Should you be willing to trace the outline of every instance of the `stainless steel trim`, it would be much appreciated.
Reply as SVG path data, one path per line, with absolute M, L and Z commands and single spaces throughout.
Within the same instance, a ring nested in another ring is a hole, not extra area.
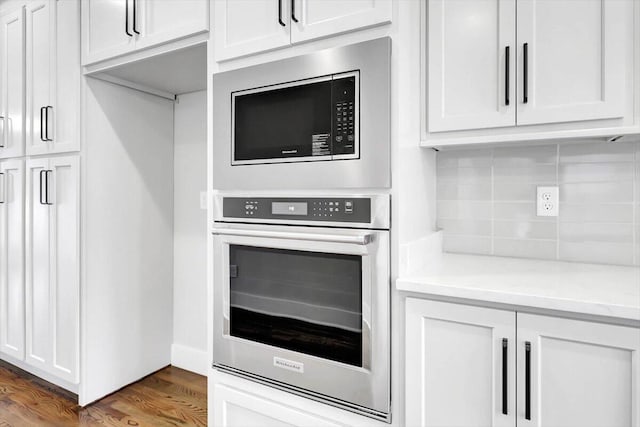
M 255 230 L 249 230 L 234 228 L 214 228 L 212 231 L 213 234 L 228 236 L 256 237 L 294 240 L 352 244 L 363 245 L 368 245 L 372 240 L 373 236 L 369 234 L 346 235 L 328 234 L 298 233 L 277 231 Z
M 392 415 L 391 412 L 387 413 L 373 410 L 362 406 L 352 404 L 348 402 L 298 387 L 292 386 L 276 381 L 227 366 L 213 363 L 212 367 L 222 372 L 244 378 L 284 391 L 303 397 L 307 398 L 339 408 L 344 409 L 365 416 L 379 420 L 390 424 Z
M 323 50 L 308 54 L 219 73 L 213 75 L 212 115 L 213 119 L 213 146 L 211 156 L 213 173 L 212 180 L 214 188 L 229 190 L 272 190 L 276 191 L 290 189 L 388 189 L 391 183 L 390 164 L 391 117 L 390 112 L 391 84 L 391 38 L 385 37 L 345 46 Z M 315 161 L 318 159 L 277 159 L 252 163 L 248 166 L 232 165 L 232 126 L 231 111 L 232 93 L 249 88 L 258 88 L 286 82 L 300 81 L 320 76 L 335 75 L 354 70 L 359 70 L 359 101 L 358 120 L 359 158 L 348 161 L 340 161 L 352 155 L 333 156 L 331 161 Z

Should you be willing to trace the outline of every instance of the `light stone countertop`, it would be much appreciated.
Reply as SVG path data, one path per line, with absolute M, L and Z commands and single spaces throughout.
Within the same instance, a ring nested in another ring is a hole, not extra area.
M 546 309 L 640 321 L 640 268 L 568 262 L 534 260 L 489 256 L 450 254 L 444 253 L 437 264 L 420 273 L 397 279 L 396 286 L 398 290 L 441 296 Z

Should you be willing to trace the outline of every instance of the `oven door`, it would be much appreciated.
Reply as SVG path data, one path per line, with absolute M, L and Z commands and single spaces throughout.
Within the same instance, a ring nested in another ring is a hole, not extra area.
M 390 400 L 389 231 L 236 224 L 217 224 L 214 233 L 214 314 L 213 353 L 215 366 L 242 374 L 384 419 L 388 419 Z

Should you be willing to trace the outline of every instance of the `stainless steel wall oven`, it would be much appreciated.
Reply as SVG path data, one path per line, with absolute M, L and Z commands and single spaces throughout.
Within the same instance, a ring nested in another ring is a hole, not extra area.
M 390 307 L 389 196 L 384 194 L 349 196 L 252 196 L 233 194 L 218 194 L 215 199 L 214 256 L 214 314 L 213 345 L 214 367 L 386 421 L 390 420 Z

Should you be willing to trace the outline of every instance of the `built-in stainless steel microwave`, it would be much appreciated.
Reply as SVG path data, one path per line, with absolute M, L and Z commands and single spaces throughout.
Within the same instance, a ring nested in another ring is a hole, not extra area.
M 233 92 L 231 108 L 232 114 L 232 165 L 236 165 L 302 161 L 321 161 L 343 159 L 357 159 L 359 155 L 359 70 L 346 73 L 323 76 L 310 79 Z
M 386 188 L 390 187 L 390 66 L 391 44 L 389 37 L 365 42 L 216 74 L 213 78 L 213 137 L 214 187 L 221 189 L 241 189 Z

